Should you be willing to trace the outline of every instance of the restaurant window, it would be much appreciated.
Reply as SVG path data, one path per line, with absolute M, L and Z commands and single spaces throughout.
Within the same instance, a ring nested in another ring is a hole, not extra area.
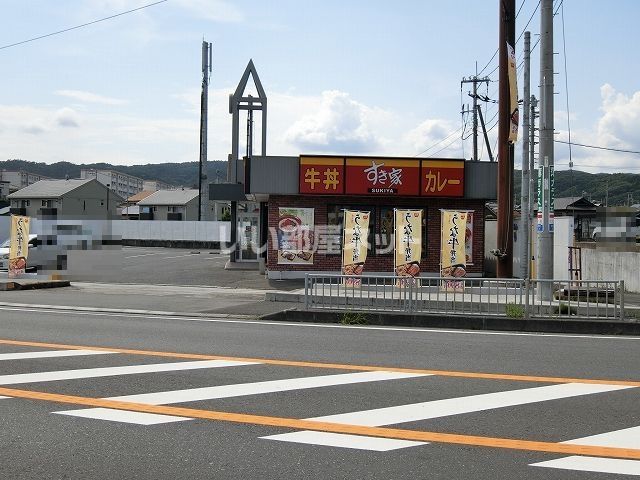
M 394 207 L 386 206 L 377 208 L 379 215 L 377 219 L 377 227 L 375 237 L 376 255 L 392 255 L 394 250 Z M 427 258 L 427 218 L 426 209 L 423 208 L 422 223 L 422 258 Z M 419 207 L 409 207 L 401 207 L 405 209 L 419 210 Z
M 376 221 L 376 207 L 364 205 L 327 205 L 327 221 L 326 244 L 327 254 L 341 254 L 342 248 L 342 241 L 344 218 L 344 210 L 370 211 L 370 219 L 368 236 L 369 244 L 368 249 L 369 253 L 373 254 L 375 250 L 373 247 Z M 324 247 L 326 241 L 320 240 L 320 246 Z

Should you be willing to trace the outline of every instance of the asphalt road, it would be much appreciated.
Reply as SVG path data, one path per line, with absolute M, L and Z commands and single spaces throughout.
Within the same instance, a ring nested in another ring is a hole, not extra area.
M 621 474 L 586 472 L 595 469 L 640 475 L 640 338 L 548 335 L 284 324 L 227 320 L 186 320 L 138 315 L 25 310 L 0 307 L 0 396 L 0 418 L 2 422 L 0 470 L 4 479 L 68 478 L 211 479 L 516 479 L 623 479 Z M 89 350 L 67 356 L 81 345 Z M 312 423 L 299 420 L 327 417 Z M 94 350 L 104 346 L 114 354 Z M 183 353 L 206 355 L 196 359 Z

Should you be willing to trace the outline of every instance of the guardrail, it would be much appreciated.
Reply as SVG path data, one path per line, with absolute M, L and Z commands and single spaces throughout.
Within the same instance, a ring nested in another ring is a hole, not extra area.
M 612 319 L 622 320 L 624 316 L 624 281 L 587 281 L 508 279 L 421 277 L 409 281 L 407 277 L 387 276 L 365 276 L 357 277 L 341 275 L 307 274 L 305 278 L 305 309 L 352 310 L 367 312 L 398 312 L 415 314 L 491 315 L 518 318 Z

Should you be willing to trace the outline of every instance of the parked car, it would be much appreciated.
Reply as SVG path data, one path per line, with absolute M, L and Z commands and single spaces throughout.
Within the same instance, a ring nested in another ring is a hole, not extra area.
M 37 235 L 31 233 L 29 236 L 28 246 L 29 252 L 27 256 L 27 264 L 26 271 L 32 271 L 37 270 L 37 261 L 39 256 L 37 253 Z M 8 271 L 10 248 L 10 238 L 0 244 L 0 271 Z

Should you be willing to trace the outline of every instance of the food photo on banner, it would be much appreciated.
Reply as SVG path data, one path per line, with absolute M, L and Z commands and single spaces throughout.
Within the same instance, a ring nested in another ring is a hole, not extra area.
M 440 287 L 445 291 L 464 291 L 464 280 L 459 280 L 466 275 L 465 243 L 467 224 L 467 212 L 441 210 L 441 269 L 440 276 L 444 278 Z
M 313 264 L 314 226 L 314 208 L 292 208 L 279 208 L 277 229 L 278 259 L 278 264 L 301 265 L 308 265 Z
M 361 275 L 362 275 L 367 255 L 368 247 L 368 236 L 370 213 L 369 211 L 355 211 L 344 209 L 344 221 L 342 259 L 342 274 L 348 276 L 354 276 L 345 278 L 344 286 L 360 287 L 362 283 Z
M 395 252 L 394 255 L 394 272 L 397 277 L 406 277 L 406 279 L 398 279 L 395 286 L 404 287 L 417 284 L 416 278 L 420 272 L 420 266 L 422 239 L 422 210 L 416 210 L 394 209 Z
M 11 219 L 10 246 L 8 272 L 9 277 L 15 277 L 25 273 L 28 253 L 29 232 L 30 222 L 30 217 L 20 216 L 12 216 Z

